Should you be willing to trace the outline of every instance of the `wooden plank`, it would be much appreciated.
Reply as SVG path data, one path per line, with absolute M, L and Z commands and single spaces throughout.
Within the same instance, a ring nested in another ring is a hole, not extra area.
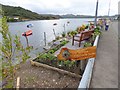
M 17 77 L 17 82 L 16 89 L 19 90 L 20 86 L 20 77 Z
M 31 65 L 36 66 L 40 67 L 38 66 L 42 67 L 52 70 L 56 71 L 63 74 L 66 74 L 73 77 L 80 78 L 83 76 L 73 73 L 72 73 L 68 71 L 67 71 L 57 68 L 44 64 L 36 62 L 31 60 L 30 63 L 31 61 Z
M 83 49 L 72 50 L 67 48 L 63 48 L 61 49 L 60 54 L 57 55 L 58 60 L 69 60 L 67 59 L 72 60 L 84 60 L 90 58 L 95 58 L 96 56 L 96 46 L 91 46 L 93 47 L 81 48 Z M 65 53 L 66 50 L 68 53 Z M 68 55 L 67 56 L 67 54 L 68 54 Z

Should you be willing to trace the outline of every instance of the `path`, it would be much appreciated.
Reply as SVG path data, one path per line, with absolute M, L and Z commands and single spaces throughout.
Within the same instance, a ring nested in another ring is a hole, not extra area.
M 90 88 L 118 88 L 118 22 L 114 21 L 116 22 L 111 22 L 110 26 L 109 31 L 103 31 L 99 41 L 97 52 L 97 57 L 95 61 L 94 69 L 93 70 L 93 74 L 91 82 Z

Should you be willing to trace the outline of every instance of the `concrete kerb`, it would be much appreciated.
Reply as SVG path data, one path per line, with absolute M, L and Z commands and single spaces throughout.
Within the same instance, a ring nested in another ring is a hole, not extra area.
M 88 63 L 87 64 L 84 72 L 81 80 L 78 87 L 78 90 L 81 89 L 87 90 L 89 87 L 92 76 L 93 66 L 94 66 L 95 58 L 90 58 L 89 60 L 88 58 Z M 99 34 L 96 38 L 93 46 L 96 46 L 97 47 L 100 35 L 99 37 Z

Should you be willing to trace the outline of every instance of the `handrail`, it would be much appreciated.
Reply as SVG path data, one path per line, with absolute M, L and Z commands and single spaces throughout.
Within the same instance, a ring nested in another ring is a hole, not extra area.
M 82 78 L 78 87 L 78 90 L 82 88 L 82 89 L 87 90 L 87 88 L 89 88 L 90 83 L 92 75 L 93 68 L 95 60 L 95 58 L 90 58 L 89 60 L 88 58 L 88 63 L 87 64 L 84 72 Z M 93 46 L 96 46 L 97 48 L 99 38 L 99 34 L 96 38 Z

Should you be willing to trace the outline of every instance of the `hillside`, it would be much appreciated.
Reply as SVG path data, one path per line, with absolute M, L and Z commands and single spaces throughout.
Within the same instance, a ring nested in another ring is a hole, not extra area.
M 17 7 L 9 6 L 0 4 L 1 5 L 2 5 L 2 10 L 4 13 L 4 15 L 8 17 L 8 21 L 13 22 L 17 21 L 21 21 L 36 20 L 47 20 L 56 19 L 63 18 L 61 19 L 68 18 L 96 18 L 94 16 L 86 15 L 76 15 L 72 14 L 60 15 L 44 14 L 39 14 L 23 8 L 21 7 Z M 98 18 L 109 18 L 109 16 L 98 16 Z M 116 16 L 111 16 L 111 18 L 114 18 Z
M 45 15 L 41 15 L 31 11 L 23 8 L 21 7 L 16 7 L 10 6 L 2 5 L 2 9 L 4 13 L 5 16 L 12 17 L 16 17 L 16 16 L 20 18 L 21 19 L 35 20 L 39 20 L 50 19 L 57 19 L 60 17 L 57 15 L 49 15 L 51 16 Z
M 94 18 L 94 16 L 86 15 L 75 15 L 71 14 L 67 14 L 65 15 L 61 15 L 61 18 Z

